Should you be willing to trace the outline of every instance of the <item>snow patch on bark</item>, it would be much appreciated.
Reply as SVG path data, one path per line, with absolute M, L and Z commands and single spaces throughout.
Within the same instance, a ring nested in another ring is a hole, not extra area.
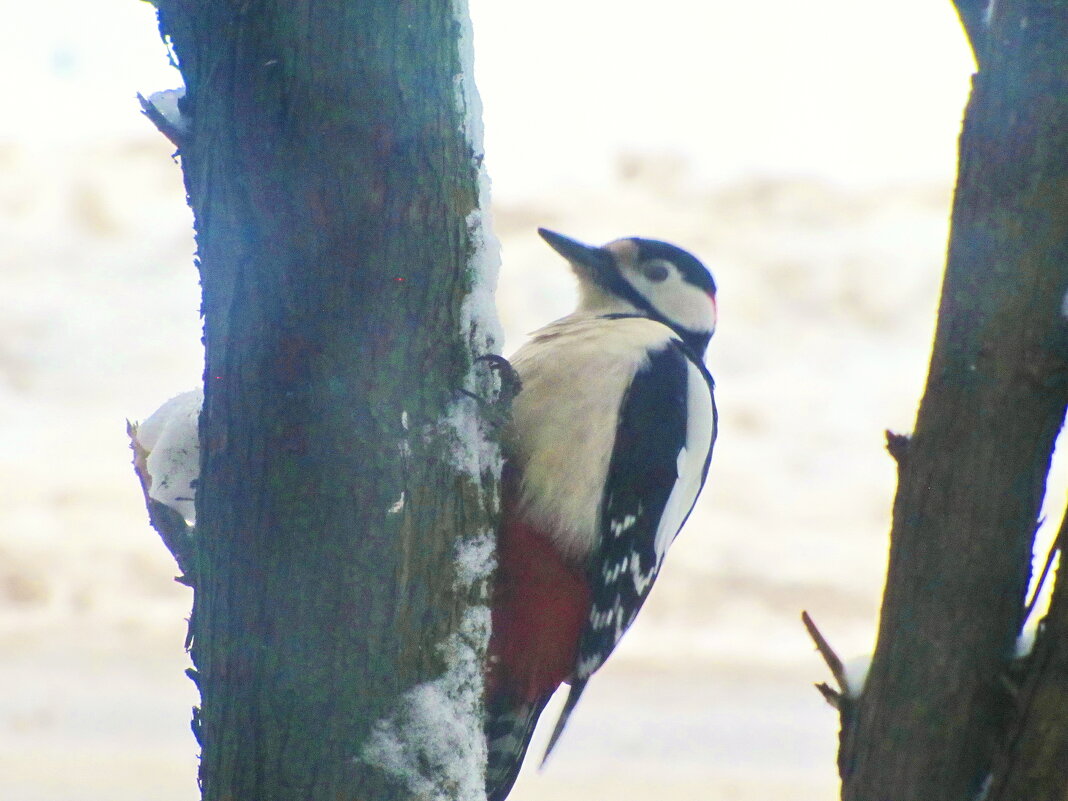
M 494 296 L 500 264 L 500 244 L 493 232 L 490 215 L 490 180 L 484 164 L 484 141 L 483 108 L 474 77 L 474 34 L 466 0 L 454 0 L 453 10 L 460 32 L 458 47 L 460 72 L 455 79 L 455 104 L 464 114 L 462 130 L 471 150 L 473 165 L 477 172 L 478 190 L 477 206 L 465 219 L 473 249 L 469 262 L 472 284 L 462 310 L 462 323 L 476 355 L 499 351 L 503 343 L 503 331 L 497 318 Z
M 461 322 L 462 330 L 476 355 L 499 353 L 504 341 L 503 330 L 496 312 L 495 295 L 500 265 L 500 244 L 493 231 L 488 209 L 489 199 L 487 190 L 485 197 L 479 201 L 479 208 L 473 209 L 466 219 L 466 223 L 472 248 L 468 264 L 471 284 L 461 307 Z
M 453 468 L 475 482 L 479 482 L 487 471 L 500 472 L 502 461 L 499 447 L 491 440 L 487 422 L 483 421 L 475 399 L 464 396 L 450 402 L 443 414 L 432 428 L 430 433 L 445 437 L 444 449 Z M 475 393 L 484 388 L 476 385 L 484 382 L 476 381 L 472 374 L 466 383 L 471 387 L 468 391 Z
M 500 264 L 500 245 L 492 229 L 490 214 L 490 182 L 483 162 L 484 148 L 483 106 L 474 80 L 474 36 L 467 0 L 453 0 L 452 10 L 460 33 L 458 44 L 458 72 L 454 79 L 454 104 L 462 115 L 461 127 L 470 149 L 473 168 L 477 175 L 477 203 L 465 219 L 470 247 L 468 255 L 468 290 L 461 307 L 460 334 L 466 341 L 473 359 L 500 353 L 504 337 L 496 310 L 495 294 Z M 450 440 L 447 444 L 455 468 L 478 483 L 486 473 L 499 475 L 501 464 L 500 451 L 478 405 L 493 402 L 500 390 L 500 377 L 483 362 L 475 361 L 464 383 L 465 396 L 454 399 L 434 428 L 434 433 L 442 434 Z
M 496 564 L 496 539 L 492 532 L 482 532 L 461 543 L 457 550 L 455 563 L 456 567 L 456 579 L 460 588 L 466 591 L 471 589 L 478 583 L 488 580 Z
M 447 666 L 445 673 L 435 680 L 421 684 L 404 694 L 397 709 L 387 718 L 376 723 L 361 753 L 362 760 L 377 767 L 404 784 L 411 797 L 417 801 L 485 801 L 486 744 L 482 732 L 483 655 L 490 628 L 490 611 L 485 605 L 467 609 L 457 632 L 441 647 Z
M 483 733 L 484 657 L 491 629 L 491 612 L 486 604 L 477 604 L 467 608 L 456 631 L 438 648 L 445 663 L 445 672 L 434 680 L 420 684 L 404 694 L 395 710 L 387 718 L 377 721 L 359 756 L 360 760 L 376 767 L 401 782 L 415 801 L 485 801 L 486 744 Z M 492 532 L 483 532 L 460 543 L 454 555 L 456 578 L 455 588 L 461 595 L 476 590 L 484 597 L 488 591 L 488 581 L 495 564 L 494 538 Z
M 453 0 L 453 12 L 460 31 L 458 50 L 460 71 L 455 77 L 456 107 L 465 113 L 463 133 L 471 144 L 477 159 L 481 160 L 484 139 L 483 108 L 480 96 L 474 78 L 474 34 L 467 0 Z

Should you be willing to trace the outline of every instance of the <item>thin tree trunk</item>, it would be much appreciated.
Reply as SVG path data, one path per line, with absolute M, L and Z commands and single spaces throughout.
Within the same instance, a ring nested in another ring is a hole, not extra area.
M 1052 597 L 1049 611 L 1039 632 L 1031 654 L 1023 662 L 1023 673 L 1019 688 L 1013 695 L 1013 717 L 996 755 L 990 779 L 990 790 L 985 801 L 1068 801 L 1068 587 L 1063 562 Z M 1057 540 L 1062 545 L 1068 541 L 1068 511 L 1065 512 Z
M 494 345 L 470 292 L 480 279 L 467 265 L 478 246 L 478 160 L 465 131 L 459 40 L 466 21 L 466 4 L 411 0 L 159 1 L 161 31 L 172 39 L 186 85 L 179 152 L 196 224 L 205 326 L 206 363 L 191 652 L 202 701 L 193 723 L 203 749 L 200 776 L 204 801 L 268 801 L 456 797 L 481 791 L 481 660 L 489 625 L 484 600 L 499 466 L 474 402 L 462 389 L 485 392 L 492 379 L 471 380 L 473 359 Z
M 1068 0 L 997 0 L 987 28 L 981 14 L 962 14 L 984 38 L 975 45 L 981 61 L 965 120 L 949 253 L 929 378 L 910 444 L 900 451 L 899 486 L 894 508 L 890 561 L 877 647 L 868 683 L 854 713 L 845 714 L 840 763 L 845 801 L 964 801 L 975 797 L 986 779 L 1013 708 L 1002 687 L 1019 628 L 1029 576 L 1032 543 L 1053 445 L 1065 415 L 1068 343 L 1064 296 L 1068 287 Z

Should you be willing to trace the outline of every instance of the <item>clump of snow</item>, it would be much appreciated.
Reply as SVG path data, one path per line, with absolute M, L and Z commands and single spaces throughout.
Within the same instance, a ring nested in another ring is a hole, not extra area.
M 146 468 L 151 480 L 149 497 L 179 512 L 191 526 L 195 524 L 195 490 L 200 464 L 199 433 L 199 418 L 203 400 L 203 390 L 195 389 L 178 395 L 168 400 L 137 428 L 136 437 L 139 444 L 147 453 Z
M 185 86 L 179 88 L 155 92 L 150 95 L 147 102 L 160 114 L 175 131 L 183 134 L 187 133 L 190 127 L 187 118 L 183 116 L 179 108 L 179 102 L 185 95 Z
M 406 503 L 406 491 L 402 490 L 398 500 L 387 510 L 387 514 L 398 514 L 404 511 Z
M 461 326 L 477 355 L 499 352 L 504 340 L 503 330 L 500 324 L 495 305 L 495 294 L 500 265 L 500 244 L 493 232 L 488 210 L 489 204 L 488 191 L 480 191 L 479 207 L 471 211 L 467 218 L 466 223 L 473 248 L 468 264 L 471 283 L 468 293 L 461 307 Z
M 435 433 L 445 438 L 444 448 L 454 469 L 465 475 L 473 481 L 479 481 L 485 470 L 500 470 L 501 458 L 499 447 L 491 442 L 474 399 L 464 396 L 451 401 L 433 428 Z
M 843 688 L 847 696 L 854 699 L 859 698 L 864 689 L 874 655 L 869 653 L 856 656 L 843 662 L 847 687 Z
M 477 582 L 487 580 L 496 564 L 496 540 L 493 534 L 487 531 L 478 534 L 462 542 L 457 549 L 455 561 L 456 578 L 459 588 L 468 589 L 474 586 Z
M 489 607 L 477 606 L 467 609 L 457 632 L 441 648 L 448 668 L 438 679 L 418 685 L 403 695 L 398 708 L 388 718 L 377 722 L 359 756 L 362 760 L 379 768 L 403 783 L 414 801 L 485 801 L 485 778 L 486 746 L 482 731 L 482 656 L 490 628 Z

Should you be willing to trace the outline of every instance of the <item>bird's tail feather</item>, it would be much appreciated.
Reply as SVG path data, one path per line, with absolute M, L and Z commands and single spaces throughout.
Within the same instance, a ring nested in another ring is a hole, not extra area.
M 561 735 L 587 683 L 588 679 L 576 679 L 571 683 L 569 694 L 555 726 L 541 761 L 540 768 L 544 766 Z
M 516 701 L 503 695 L 487 698 L 485 730 L 488 752 L 486 783 L 487 801 L 503 801 L 509 793 L 516 779 L 521 767 L 539 716 L 550 697 L 550 693 L 532 703 Z

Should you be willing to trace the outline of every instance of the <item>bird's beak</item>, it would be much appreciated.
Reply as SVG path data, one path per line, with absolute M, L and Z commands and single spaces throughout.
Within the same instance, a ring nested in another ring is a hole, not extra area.
M 609 281 L 609 275 L 615 272 L 615 260 L 611 252 L 606 249 L 587 245 L 544 228 L 538 228 L 538 234 L 556 251 L 573 265 L 587 274 L 597 283 L 603 285 Z

